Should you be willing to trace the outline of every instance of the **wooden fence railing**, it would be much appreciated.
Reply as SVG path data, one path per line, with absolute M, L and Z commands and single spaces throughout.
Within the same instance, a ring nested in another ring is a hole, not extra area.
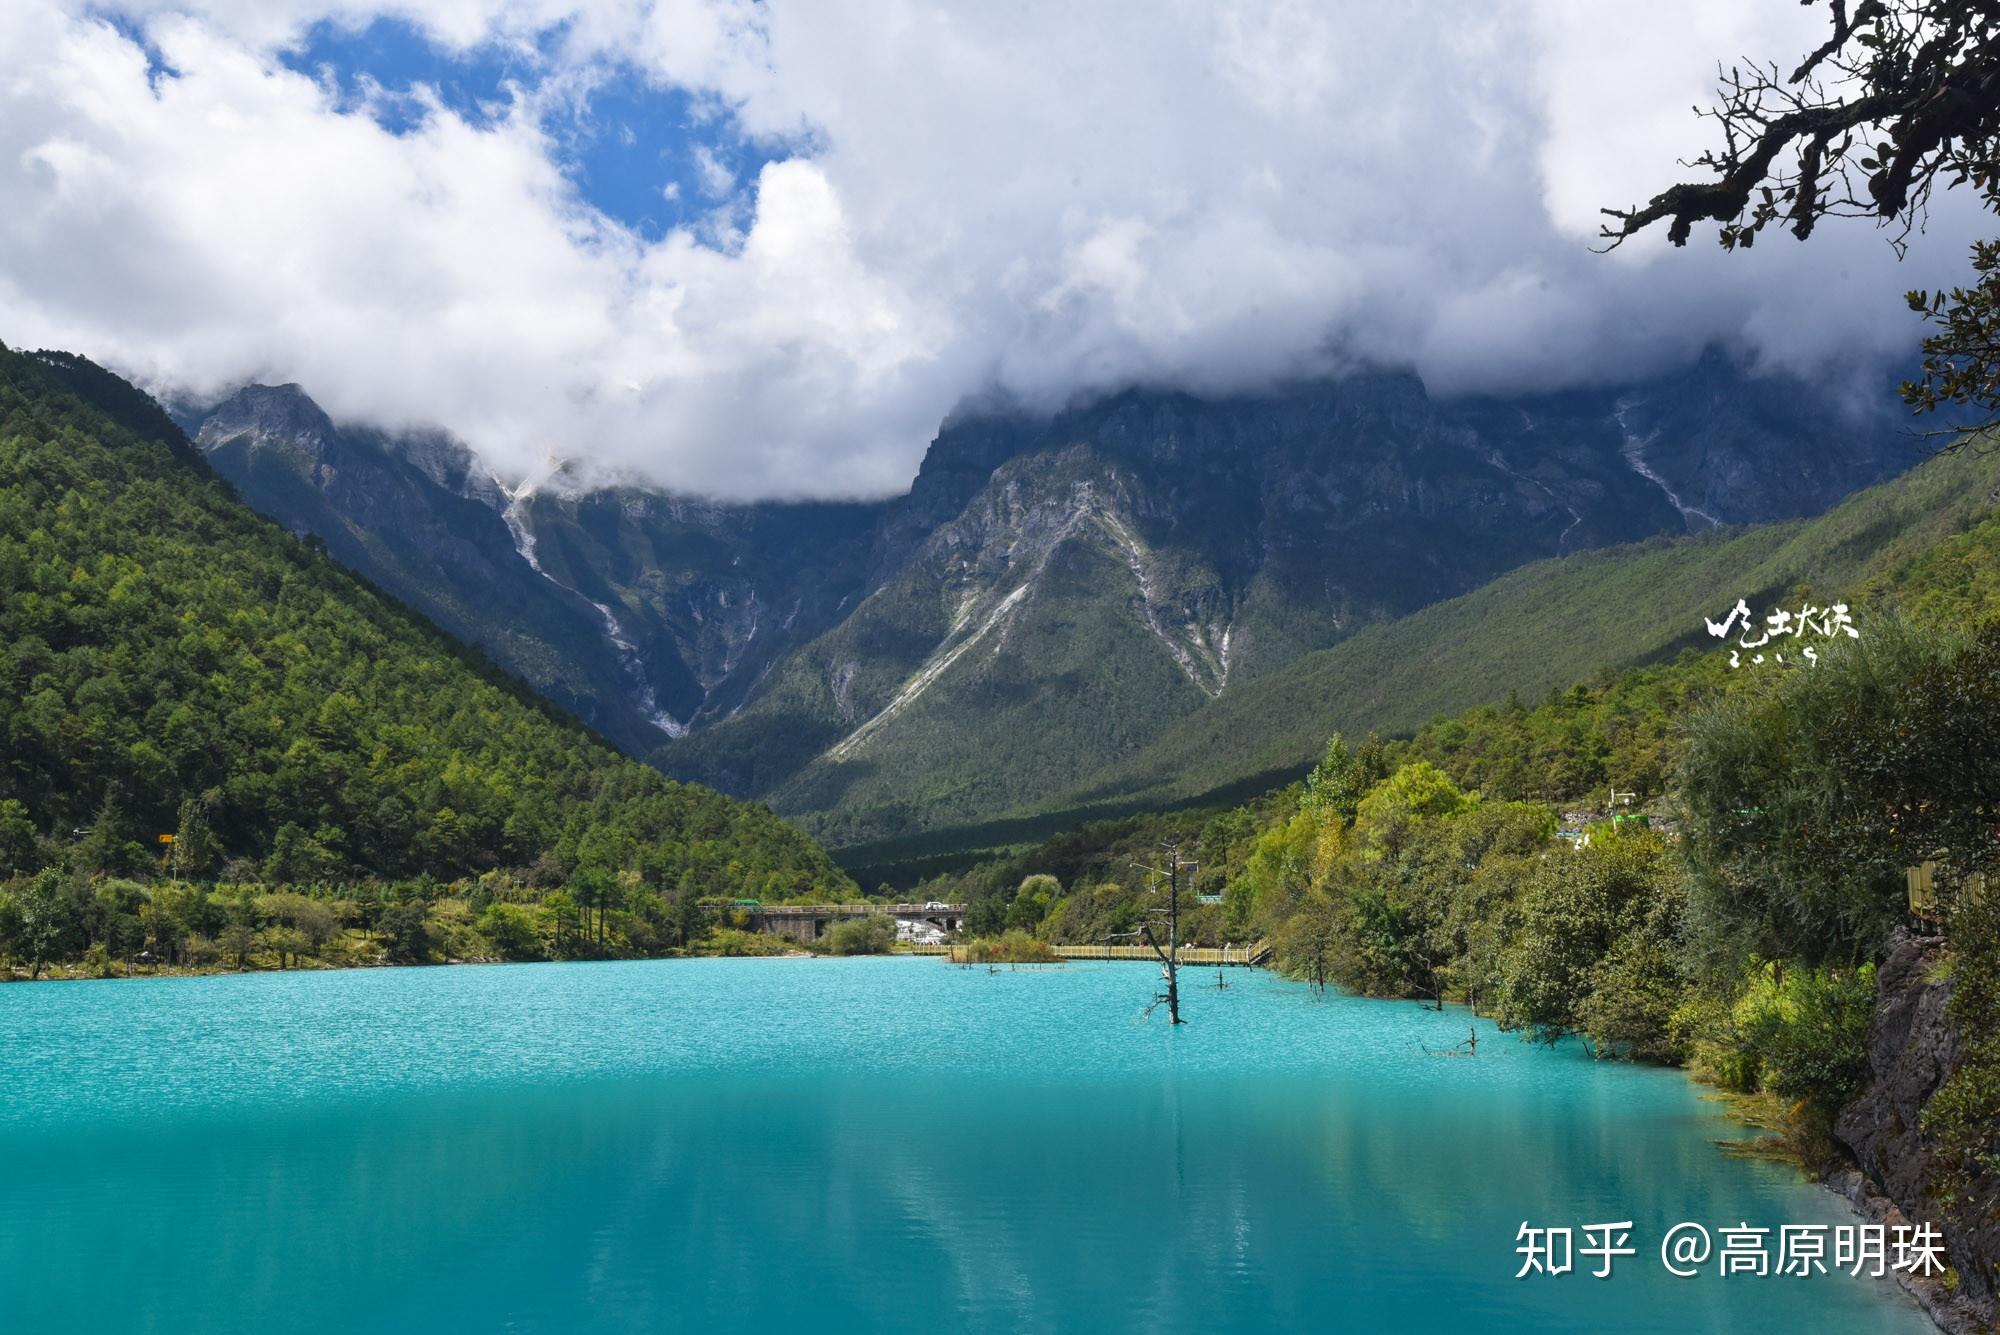
M 1260 942 L 1224 947 L 1183 947 L 1179 953 L 1179 964 L 1188 968 L 1249 967 L 1262 964 L 1270 953 L 1268 943 Z M 1144 961 L 1158 959 L 1152 948 L 1144 945 L 1071 944 L 1051 946 L 1051 951 L 1064 960 Z M 966 947 L 962 945 L 910 945 L 899 948 L 899 953 L 946 956 L 957 962 L 964 962 Z

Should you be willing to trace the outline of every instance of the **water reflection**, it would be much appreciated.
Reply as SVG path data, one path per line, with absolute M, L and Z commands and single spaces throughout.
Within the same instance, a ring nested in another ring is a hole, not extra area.
M 1308 994 L 1264 976 L 1198 1000 L 1181 1032 L 1132 1021 L 1150 987 L 1141 965 L 1011 976 L 964 973 L 924 960 L 829 966 L 751 961 L 223 980 L 217 985 L 9 988 L 0 1051 L 0 1306 L 19 1327 L 174 1331 L 859 1331 L 1672 1330 L 1750 1328 L 1918 1332 L 1925 1326 L 1892 1292 L 1853 1280 L 1670 1281 L 1644 1247 L 1674 1221 L 1816 1222 L 1842 1218 L 1833 1198 L 1768 1166 L 1724 1159 L 1708 1142 L 1728 1130 L 1677 1074 L 1601 1064 L 1487 1034 L 1476 1060 L 1439 1061 L 1421 1050 L 1462 1035 L 1465 1017 Z M 1642 1254 L 1611 1281 L 1514 1282 L 1516 1224 L 1632 1218 Z

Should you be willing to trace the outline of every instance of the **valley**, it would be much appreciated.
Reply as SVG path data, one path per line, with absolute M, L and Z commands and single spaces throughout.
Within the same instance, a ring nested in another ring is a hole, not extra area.
M 624 748 L 677 776 L 764 801 L 836 847 L 882 844 L 1125 794 L 1185 737 L 1248 715 L 1333 647 L 1530 564 L 1648 538 L 1810 515 L 1908 465 L 1914 449 L 1886 417 L 1853 418 L 1778 377 L 1752 378 L 1713 353 L 1683 372 L 1646 384 L 1509 400 L 1433 400 L 1413 377 L 1377 374 L 1224 400 L 1134 389 L 1045 418 L 969 413 L 941 427 L 908 494 L 879 500 L 735 505 L 669 495 L 552 462 L 534 479 L 491 478 L 468 446 L 436 435 L 338 427 L 296 386 L 246 389 L 219 404 L 179 413 L 210 461 L 255 505 L 488 654 Z M 1782 461 L 1804 448 L 1823 462 L 1803 477 Z M 1275 771 L 1299 762 L 1250 750 Z

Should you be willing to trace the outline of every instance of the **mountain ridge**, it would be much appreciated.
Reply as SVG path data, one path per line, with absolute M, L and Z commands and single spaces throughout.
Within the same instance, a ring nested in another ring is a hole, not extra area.
M 1775 410 L 1730 415 L 1715 367 L 1697 367 L 1673 393 L 1614 390 L 1519 404 L 1478 401 L 1438 407 L 1411 378 L 1382 377 L 1236 403 L 1131 393 L 1053 420 L 1030 449 L 1004 461 L 959 517 L 938 527 L 905 572 L 821 641 L 803 648 L 745 716 L 659 753 L 668 771 L 763 795 L 838 847 L 1014 811 L 1046 779 L 1138 754 L 1156 730 L 1364 627 L 1456 595 L 1537 557 L 1728 519 L 1794 512 L 1840 494 L 1840 480 L 1896 470 L 1902 444 L 1881 433 L 1877 457 L 1853 439 L 1825 444 L 1829 466 L 1806 488 L 1773 458 L 1798 444 L 1800 428 L 1774 433 Z M 1015 644 L 1035 643 L 1049 670 L 1019 670 L 957 643 L 967 580 L 980 572 L 986 561 L 982 606 L 1002 609 Z M 1078 560 L 1095 564 L 1095 612 L 1116 603 L 1135 638 L 1080 615 L 1063 576 Z M 1057 642 L 1065 629 L 1099 636 L 1096 670 L 1084 673 Z M 1147 639 L 1196 691 L 1161 683 L 1131 648 Z M 1078 551 L 1052 563 L 1044 538 L 1057 532 Z M 1063 588 L 1039 611 L 1035 584 L 1046 577 Z M 890 651 L 860 654 L 852 643 L 867 636 Z M 1104 521 L 1074 522 L 1093 507 Z
M 1062 790 L 1066 780 L 1139 755 L 1164 729 L 1303 657 L 1536 560 L 1664 533 L 1812 512 L 1907 463 L 1910 449 L 1881 422 L 1847 422 L 1798 383 L 1751 378 L 1713 354 L 1681 373 L 1642 384 L 1515 398 L 1434 400 L 1414 376 L 1377 373 L 1230 399 L 1134 388 L 1050 416 L 955 414 L 934 440 L 906 494 L 881 501 L 718 503 L 626 486 L 590 490 L 559 474 L 536 485 L 484 479 L 471 452 L 437 434 L 392 438 L 303 416 L 291 433 L 247 430 L 233 398 L 202 415 L 196 432 L 211 462 L 261 507 L 472 641 L 619 742 L 677 776 L 767 800 L 838 844 L 999 816 Z M 1803 473 L 1794 461 L 1810 447 L 1821 465 Z
M 912 879 L 965 865 L 971 857 L 1102 821 L 1148 813 L 1233 805 L 1300 778 L 1320 759 L 1328 735 L 1400 737 L 1466 710 L 1536 701 L 1622 671 L 1720 649 L 1704 621 L 1720 618 L 1739 596 L 1756 609 L 1851 600 L 1857 608 L 1909 602 L 1902 586 L 1917 571 L 1933 599 L 1954 588 L 1955 544 L 1991 540 L 1993 517 L 2000 509 L 2000 451 L 1974 449 L 1940 456 L 1811 518 L 1669 537 L 1532 563 L 1462 596 L 1364 630 L 1174 724 L 1141 753 L 1043 801 L 973 825 L 844 847 L 838 858 L 863 881 Z M 1559 642 L 1587 646 L 1586 657 L 1549 652 Z

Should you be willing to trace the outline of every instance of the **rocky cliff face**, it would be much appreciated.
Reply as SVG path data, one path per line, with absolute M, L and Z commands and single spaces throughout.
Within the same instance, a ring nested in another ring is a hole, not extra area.
M 633 489 L 583 491 L 561 474 L 511 487 L 492 476 L 464 445 L 436 431 L 394 435 L 337 425 L 297 386 L 251 386 L 183 420 L 209 460 L 257 508 L 297 532 L 319 536 L 337 558 L 473 644 L 627 749 L 640 754 L 737 706 L 784 648 L 825 628 L 830 614 L 858 583 L 879 505 L 715 506 Z
M 757 793 L 837 845 L 896 837 L 1004 813 L 1130 754 L 1202 704 L 1364 627 L 1462 592 L 1527 561 L 1621 541 L 1815 509 L 1903 463 L 1894 428 L 1860 429 L 1823 410 L 1780 431 L 1782 390 L 1705 367 L 1671 383 L 1538 398 L 1437 402 L 1415 378 L 1382 374 L 1239 400 L 1132 391 L 1040 422 L 979 418 L 949 425 L 933 444 L 911 495 L 888 510 L 878 530 L 867 596 L 828 634 L 787 657 L 741 715 L 659 753 L 669 770 L 735 791 Z M 1758 479 L 1802 476 L 1796 458 L 1809 449 L 1825 461 L 1809 483 L 1769 488 Z
M 1908 420 L 1900 416 L 1892 383 L 1848 387 L 1855 402 L 1846 408 L 1824 388 L 1781 377 L 1747 379 L 1718 353 L 1710 352 L 1688 370 L 1646 385 L 1626 387 L 1604 394 L 1568 396 L 1590 412 L 1607 400 L 1621 436 L 1621 455 L 1637 471 L 1652 475 L 1691 529 L 1717 519 L 1725 523 L 1762 522 L 1821 512 L 1857 488 L 1859 479 L 1874 481 L 1915 461 L 1923 447 L 1906 436 Z
M 532 483 L 494 479 L 461 444 L 433 432 L 396 436 L 336 426 L 296 386 L 247 388 L 192 423 L 208 457 L 259 509 L 304 532 L 628 747 L 682 776 L 772 801 L 834 839 L 870 839 L 996 814 L 1133 753 L 1187 712 L 1363 627 L 1465 591 L 1523 562 L 1656 534 L 1813 511 L 1907 462 L 1894 427 L 1845 421 L 1797 387 L 1750 379 L 1714 358 L 1671 380 L 1566 395 L 1438 401 L 1409 375 L 1367 375 L 1252 397 L 1205 399 L 1172 392 L 1130 391 L 1047 418 L 967 413 L 941 429 L 907 495 L 878 503 L 721 505 L 630 487 L 584 491 L 561 473 Z
M 496 502 L 501 495 L 460 450 L 456 456 L 428 441 L 422 468 L 379 432 L 338 428 L 297 386 L 251 386 L 197 417 L 191 435 L 212 466 L 232 483 L 250 504 L 295 532 L 320 538 L 331 554 L 465 642 L 476 644 L 530 684 L 610 737 L 631 747 L 647 744 L 658 734 L 634 706 L 619 664 L 606 655 L 576 654 L 569 647 L 599 640 L 599 620 L 590 606 L 556 588 L 524 563 Z
M 1934 1150 L 1922 1127 L 1922 1111 L 1957 1061 L 1957 1040 L 1945 1011 L 1951 995 L 1951 980 L 1938 974 L 1944 944 L 1937 938 L 1898 938 L 1878 974 L 1879 1001 L 1868 1044 L 1872 1080 L 1863 1095 L 1843 1110 L 1835 1126 L 1836 1139 L 1852 1153 L 1865 1181 L 1847 1179 L 1834 1183 L 1867 1212 L 1883 1218 L 1891 1206 L 1902 1219 L 1932 1221 L 1944 1231 L 1951 1262 L 1959 1278 L 1956 1291 L 1942 1285 L 1916 1295 L 1947 1330 L 1989 1330 L 2000 1314 L 1995 1282 L 2000 1275 L 2000 1216 L 1969 1227 L 1937 1209 L 1929 1194 Z M 1887 1200 L 1871 1206 L 1871 1182 Z M 1986 1199 L 2000 1198 L 2000 1182 L 1986 1192 Z
M 542 576 L 590 603 L 605 617 L 605 638 L 643 668 L 634 670 L 659 733 L 680 737 L 728 717 L 756 691 L 775 662 L 831 625 L 863 590 L 880 505 L 836 502 L 730 506 L 631 488 L 578 493 L 545 492 L 516 498 L 512 517 Z

